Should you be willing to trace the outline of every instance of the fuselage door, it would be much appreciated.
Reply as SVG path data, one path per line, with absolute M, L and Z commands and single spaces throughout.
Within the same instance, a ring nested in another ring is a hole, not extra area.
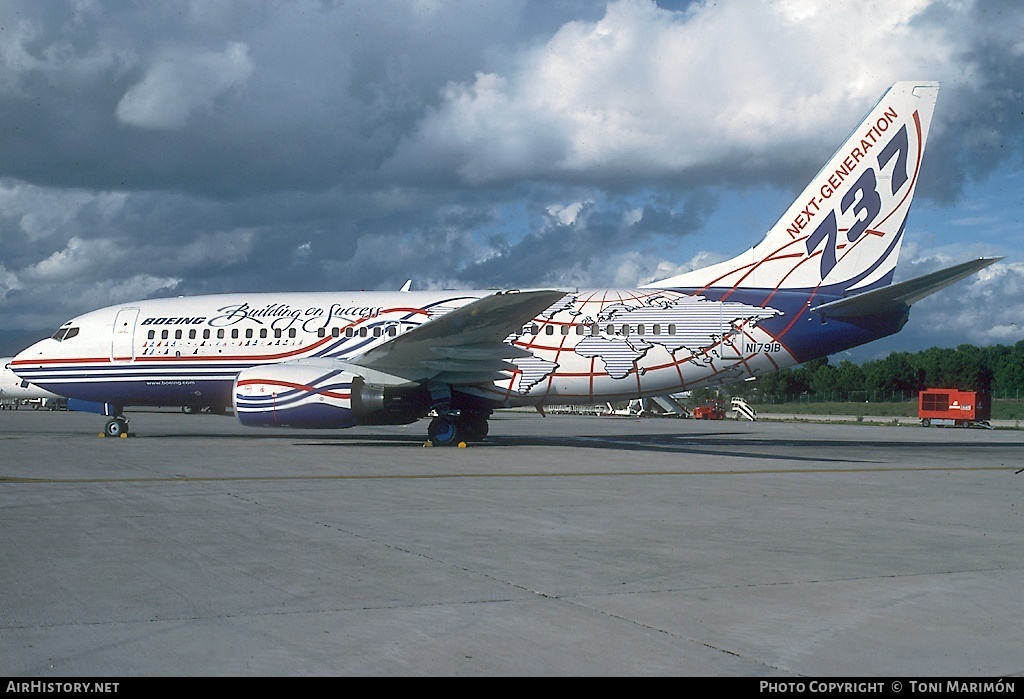
M 135 356 L 134 337 L 136 322 L 140 311 L 139 307 L 126 307 L 119 310 L 114 321 L 111 350 L 111 361 L 116 362 L 129 362 L 134 360 Z

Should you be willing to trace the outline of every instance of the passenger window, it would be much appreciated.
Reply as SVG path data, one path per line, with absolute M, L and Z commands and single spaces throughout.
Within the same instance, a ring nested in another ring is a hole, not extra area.
M 548 335 L 553 335 L 554 333 L 554 326 L 553 326 L 549 324 L 545 326 L 545 333 Z
M 211 334 L 209 329 L 204 329 L 203 332 L 203 339 L 210 339 Z
M 345 330 L 345 336 L 346 338 L 350 338 L 354 336 L 355 332 L 353 328 L 348 326 Z
M 155 330 L 149 330 L 148 333 L 148 339 L 151 340 L 155 339 Z
M 182 330 L 179 329 L 175 331 L 175 339 L 182 339 Z
M 279 328 L 274 330 L 274 335 L 275 339 L 280 339 L 282 336 L 282 332 Z
M 245 330 L 245 337 L 250 340 L 253 336 L 253 330 L 250 328 Z
M 218 339 L 222 339 L 225 337 L 225 333 L 224 329 L 218 329 L 217 333 L 217 337 Z
M 296 328 L 292 328 L 288 330 L 289 338 L 295 338 L 296 336 Z
M 336 327 L 332 328 L 331 333 L 332 337 L 335 338 L 340 337 L 340 329 L 341 328 Z
M 263 339 L 267 338 L 268 334 L 268 332 L 266 328 L 261 328 L 260 331 L 260 338 Z
M 231 330 L 231 338 L 236 340 L 239 336 L 239 332 L 237 328 Z
M 190 329 L 189 332 L 189 339 L 193 340 L 196 339 L 197 335 L 197 331 L 194 329 Z
M 169 331 L 165 329 L 161 331 L 161 339 L 165 339 L 165 340 L 169 338 Z
M 382 333 L 382 329 L 380 327 L 377 327 L 373 328 L 373 336 L 376 337 L 380 337 Z
M 674 324 L 669 324 L 668 327 L 668 332 L 667 334 L 671 335 L 675 335 L 676 333 L 676 325 Z
M 367 329 L 366 327 L 363 327 L 359 328 L 359 333 L 358 333 L 360 337 L 367 337 Z

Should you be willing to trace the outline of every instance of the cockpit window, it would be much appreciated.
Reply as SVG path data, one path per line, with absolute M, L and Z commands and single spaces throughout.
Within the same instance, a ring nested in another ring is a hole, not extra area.
M 73 338 L 79 334 L 79 327 L 61 327 L 51 338 L 58 341 L 62 341 Z

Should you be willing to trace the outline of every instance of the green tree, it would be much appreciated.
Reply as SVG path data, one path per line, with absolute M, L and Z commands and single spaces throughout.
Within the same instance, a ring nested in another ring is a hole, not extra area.
M 824 358 L 805 363 L 802 367 L 805 373 L 805 378 L 809 388 L 810 392 L 818 394 L 825 394 L 837 392 L 839 390 L 837 373 L 834 367 L 830 365 L 827 358 Z
M 843 360 L 836 369 L 836 376 L 837 390 L 847 397 L 853 392 L 857 392 L 865 390 L 865 372 L 861 367 L 848 360 Z
M 893 392 L 912 393 L 918 389 L 917 371 L 910 359 L 909 352 L 895 352 L 882 359 L 865 364 L 866 384 L 866 390 L 881 391 L 890 396 Z
M 964 390 L 987 391 L 991 390 L 993 372 L 991 367 L 987 364 L 985 352 L 976 346 L 966 344 L 958 346 L 952 358 L 953 372 L 958 382 L 957 388 Z
M 1003 349 L 993 358 L 994 362 L 992 366 L 993 374 L 992 389 L 998 391 L 1017 391 L 1024 388 L 1024 340 L 1011 347 L 999 346 Z

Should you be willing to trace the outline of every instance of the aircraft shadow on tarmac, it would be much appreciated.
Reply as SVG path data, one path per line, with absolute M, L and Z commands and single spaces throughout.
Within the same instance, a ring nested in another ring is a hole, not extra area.
M 901 434 L 899 439 L 886 440 L 834 439 L 787 435 L 776 438 L 766 438 L 748 430 L 719 430 L 694 433 L 639 429 L 631 433 L 588 433 L 569 435 L 537 435 L 526 428 L 517 434 L 493 434 L 484 441 L 470 444 L 467 449 L 479 454 L 495 449 L 554 448 L 593 449 L 634 453 L 696 455 L 724 458 L 769 460 L 793 462 L 877 464 L 899 462 L 898 452 L 919 452 L 923 449 L 948 455 L 967 451 L 1014 450 L 1024 447 L 1024 441 L 968 442 L 952 438 L 938 441 L 912 439 L 912 435 Z M 290 443 L 298 446 L 328 448 L 422 448 L 426 439 L 418 432 L 398 435 L 390 428 L 337 432 L 310 432 L 302 430 L 254 430 L 212 429 L 163 431 L 139 424 L 140 432 L 133 432 L 132 440 L 219 441 L 259 441 L 274 444 Z M 82 436 L 82 432 L 58 431 L 49 436 Z M 871 453 L 889 454 L 888 458 L 872 459 Z M 443 450 L 453 447 L 434 447 Z
M 845 440 L 781 438 L 777 439 L 743 438 L 743 433 L 731 432 L 722 434 L 682 435 L 675 433 L 647 433 L 624 436 L 613 436 L 597 434 L 568 436 L 504 435 L 489 437 L 486 441 L 469 445 L 470 450 L 519 449 L 532 447 L 586 449 L 638 453 L 694 455 L 728 458 L 774 460 L 791 462 L 877 464 L 899 462 L 898 458 L 875 459 L 851 456 L 853 445 L 858 453 L 916 451 L 923 448 L 950 453 L 992 449 L 1006 450 L 1024 448 L 1024 442 L 966 443 L 957 441 L 937 442 L 849 441 Z M 296 446 L 321 447 L 361 446 L 410 448 L 422 446 L 424 440 L 402 435 L 360 435 L 347 434 L 312 440 L 295 440 Z

